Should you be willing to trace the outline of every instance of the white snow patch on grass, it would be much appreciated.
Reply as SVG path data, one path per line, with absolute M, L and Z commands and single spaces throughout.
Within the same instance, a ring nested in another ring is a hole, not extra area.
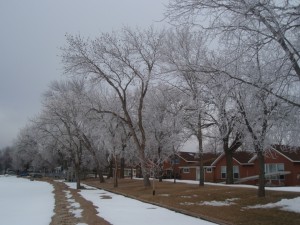
M 226 201 L 226 200 L 224 201 L 205 201 L 200 203 L 199 205 L 203 205 L 214 206 L 218 206 L 216 207 L 221 206 L 229 206 L 235 204 L 237 204 L 231 201 Z
M 65 194 L 66 197 L 68 202 L 70 203 L 69 206 L 66 207 L 69 208 L 69 212 L 73 214 L 75 218 L 81 218 L 82 216 L 83 209 L 81 209 L 80 203 L 76 202 L 75 199 L 71 198 L 73 197 L 70 191 L 68 190 L 64 190 Z
M 169 195 L 171 194 L 158 194 L 158 196 L 167 197 L 171 196 Z
M 230 198 L 232 199 L 227 199 L 224 201 L 214 201 L 216 200 L 211 201 L 195 202 L 197 203 L 189 202 L 185 202 L 179 204 L 181 205 L 202 205 L 215 206 L 219 207 L 217 206 L 229 206 L 235 204 L 237 204 L 233 202 L 237 200 L 240 198 Z
M 282 200 L 275 203 L 270 203 L 263 205 L 257 205 L 245 207 L 243 208 L 248 209 L 267 208 L 275 208 L 277 207 L 282 210 L 287 211 L 298 213 L 300 213 L 300 197 L 296 197 L 298 198 L 290 199 L 282 199 Z
M 235 184 L 231 184 L 215 183 L 205 182 L 205 185 L 216 186 L 234 187 L 244 188 L 248 188 L 257 189 L 258 187 L 253 185 Z M 265 187 L 265 190 L 278 191 L 295 192 L 300 192 L 300 186 L 289 186 L 287 187 Z M 191 180 L 177 180 L 175 181 L 179 183 L 194 184 L 199 184 L 199 181 Z M 175 180 L 171 179 L 164 179 L 164 181 L 172 182 Z

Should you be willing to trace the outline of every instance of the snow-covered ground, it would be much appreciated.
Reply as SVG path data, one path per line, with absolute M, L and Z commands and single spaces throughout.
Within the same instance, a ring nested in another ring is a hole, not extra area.
M 33 181 L 26 179 L 18 178 L 14 176 L 0 176 L 0 224 L 11 225 L 47 225 L 51 222 L 51 218 L 54 213 L 54 202 L 53 186 L 45 182 Z M 87 189 L 79 191 L 81 195 L 98 207 L 98 215 L 115 225 L 132 224 L 144 225 L 153 224 L 191 225 L 195 224 L 199 225 L 214 224 L 209 222 L 178 213 L 153 205 L 145 203 L 105 191 L 86 186 Z M 251 208 L 266 208 L 277 207 L 284 210 L 300 213 L 300 197 L 292 199 L 283 199 L 275 203 L 263 205 L 257 205 L 245 207 L 242 210 L 251 210 Z M 66 190 L 65 193 L 69 203 L 69 211 L 76 217 L 80 218 L 82 211 L 80 204 L 75 201 L 70 191 Z M 212 201 L 208 202 L 200 202 L 196 205 L 209 205 L 217 207 L 231 205 L 238 199 L 227 199 L 223 202 Z M 268 190 L 289 191 L 300 192 L 300 187 L 278 187 L 274 188 L 267 188 Z M 189 204 L 187 196 L 182 195 L 183 204 Z M 258 188 L 248 185 L 231 185 L 237 187 Z M 75 183 L 65 183 L 72 188 L 75 188 Z M 197 183 L 196 181 L 178 181 L 176 182 Z M 224 185 L 222 184 L 209 184 L 212 185 Z M 170 197 L 166 193 L 165 198 Z M 79 225 L 86 225 L 81 222 Z
M 111 193 L 103 190 L 95 189 L 86 185 L 87 190 L 81 190 L 80 193 L 84 198 L 92 202 L 97 207 L 99 217 L 100 216 L 114 225 L 123 225 L 127 224 L 136 225 L 151 225 L 155 224 L 159 225 L 161 224 L 168 225 L 211 225 L 215 223 L 209 222 L 172 211 L 155 205 L 149 204 L 136 200 L 124 197 L 124 196 Z M 76 184 L 72 183 L 67 183 L 71 188 L 75 188 Z
M 33 181 L 27 180 L 29 179 L 18 178 L 14 176 L 0 176 L 0 224 L 7 225 L 49 225 L 51 221 L 51 218 L 54 214 L 54 209 L 55 203 L 53 191 L 53 186 L 46 182 Z

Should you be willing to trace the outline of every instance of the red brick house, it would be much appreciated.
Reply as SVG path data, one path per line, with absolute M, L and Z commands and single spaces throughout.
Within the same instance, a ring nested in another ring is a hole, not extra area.
M 255 156 L 253 153 L 245 151 L 238 151 L 233 154 L 233 172 L 234 180 L 237 180 L 241 178 L 252 176 L 256 175 L 255 174 L 254 169 L 253 171 L 254 164 L 252 161 Z M 227 177 L 226 172 L 226 160 L 225 153 L 222 153 L 212 164 L 212 165 L 215 169 L 215 178 L 214 182 L 225 182 Z
M 274 145 L 265 151 L 265 170 L 267 183 L 270 184 L 289 186 L 296 186 L 300 185 L 300 147 L 292 147 L 280 145 Z M 257 175 L 259 170 L 257 159 L 256 157 L 251 160 L 254 164 L 254 170 Z M 271 175 L 269 176 L 266 174 L 271 173 L 278 172 L 281 171 L 285 171 L 289 174 L 281 175 Z
M 199 180 L 200 176 L 199 162 L 199 158 L 197 154 L 193 152 L 179 152 L 169 160 L 164 163 L 164 173 L 165 177 L 169 178 L 173 178 L 175 174 L 175 176 L 180 179 L 187 180 Z M 220 154 L 210 153 L 204 153 L 203 156 L 204 167 L 205 171 L 204 170 L 205 175 L 204 180 L 207 182 L 213 182 L 215 181 L 214 174 L 214 168 L 211 164 L 217 159 Z
M 272 185 L 293 186 L 300 185 L 300 148 L 290 147 L 279 145 L 274 145 L 265 151 L 265 163 L 266 185 Z M 169 178 L 175 174 L 179 179 L 195 180 L 199 180 L 199 161 L 197 154 L 189 152 L 181 152 L 164 164 L 164 169 L 165 175 Z M 256 185 L 258 182 L 259 167 L 257 157 L 255 153 L 244 151 L 238 151 L 233 154 L 233 173 L 235 182 L 238 183 L 252 184 Z M 205 182 L 225 182 L 226 178 L 226 161 L 225 154 L 203 153 L 204 162 L 205 176 L 204 178 Z

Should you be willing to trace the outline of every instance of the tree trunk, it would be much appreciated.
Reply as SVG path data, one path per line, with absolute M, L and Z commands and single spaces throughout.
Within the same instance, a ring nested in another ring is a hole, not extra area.
M 114 179 L 114 186 L 115 188 L 118 187 L 118 176 L 117 178 L 118 174 L 118 166 L 117 157 L 114 157 L 114 161 L 115 167 L 113 179 Z
M 199 153 L 199 169 L 200 175 L 199 182 L 199 186 L 204 186 L 204 169 L 203 156 L 203 152 L 201 153 Z
M 113 177 L 113 160 L 110 160 L 109 166 L 109 170 L 107 179 L 108 179 Z
M 264 167 L 265 165 L 263 152 L 261 149 L 257 151 L 258 160 L 259 166 L 259 176 L 258 193 L 258 197 L 265 197 L 265 169 Z
M 159 175 L 158 173 L 159 177 L 159 182 L 162 182 L 163 170 L 163 166 L 161 160 L 161 148 L 159 145 L 158 150 L 158 156 L 159 160 L 158 158 L 159 162 L 159 166 L 158 164 L 159 170 Z
M 144 187 L 150 187 L 151 185 L 150 178 L 149 180 L 150 176 L 147 172 L 145 176 L 143 172 L 143 181 Z
M 122 180 L 125 176 L 124 177 L 125 164 L 125 160 L 123 156 L 120 161 L 120 177 Z
M 163 171 L 161 163 L 160 162 L 159 169 L 159 182 L 162 182 L 163 178 Z
M 198 119 L 198 130 L 197 137 L 199 145 L 198 149 L 199 153 L 199 169 L 200 175 L 199 182 L 199 186 L 204 186 L 204 170 L 203 153 L 203 145 L 202 128 L 201 115 L 199 112 Z
M 144 187 L 151 187 L 150 176 L 148 169 L 145 162 L 146 162 L 145 156 L 144 155 L 144 151 L 140 151 L 141 166 L 143 178 L 143 181 Z
M 176 184 L 176 175 L 175 166 L 172 167 L 173 171 L 173 176 L 174 178 L 173 183 Z
M 225 151 L 226 165 L 226 184 L 232 184 L 234 183 L 233 170 L 233 152 L 227 149 L 227 151 Z
M 76 184 L 76 189 L 80 189 L 81 188 L 80 185 L 80 164 L 79 163 L 75 163 L 75 170 Z
M 99 177 L 99 181 L 100 183 L 104 183 L 105 181 L 105 179 L 104 179 L 102 171 L 98 165 L 97 168 L 97 172 Z

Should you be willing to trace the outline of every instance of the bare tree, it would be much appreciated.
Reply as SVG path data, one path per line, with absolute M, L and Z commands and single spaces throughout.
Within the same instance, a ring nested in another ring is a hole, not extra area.
M 247 54 L 258 46 L 259 51 L 269 51 L 268 57 L 270 63 L 277 62 L 277 65 L 273 64 L 273 78 L 270 76 L 270 82 L 277 80 L 277 86 L 270 88 L 263 86 L 256 80 L 254 80 L 249 77 L 234 76 L 230 73 L 224 73 L 224 75 L 231 75 L 230 77 L 238 80 L 268 92 L 273 95 L 295 106 L 300 107 L 299 98 L 295 96 L 295 93 L 300 94 L 295 89 L 299 90 L 300 80 L 300 50 L 299 46 L 300 18 L 300 5 L 298 1 L 294 0 L 290 1 L 262 0 L 242 0 L 244 1 L 230 0 L 219 1 L 211 0 L 201 0 L 197 1 L 191 0 L 173 0 L 169 3 L 166 15 L 172 21 L 176 23 L 184 22 L 192 24 L 202 28 L 212 35 L 214 40 L 217 35 L 219 42 L 228 50 L 226 54 L 230 55 L 230 59 L 227 63 L 227 65 L 239 59 L 242 55 Z M 243 45 L 243 51 L 239 50 L 241 45 Z M 257 50 L 254 54 L 258 54 Z
M 78 130 L 82 121 L 82 113 L 81 100 L 75 93 L 78 88 L 83 88 L 80 84 L 75 81 L 63 82 L 53 82 L 51 85 L 49 90 L 45 93 L 43 101 L 43 111 L 39 117 L 34 121 L 40 132 L 46 136 L 50 136 L 59 143 L 60 149 L 65 151 L 74 164 L 77 184 L 77 189 L 80 189 L 81 164 L 84 151 L 83 140 L 81 134 Z
M 208 97 L 207 83 L 210 78 L 203 73 L 194 69 L 202 65 L 206 58 L 206 49 L 204 43 L 203 37 L 200 32 L 193 32 L 189 27 L 185 27 L 182 29 L 178 29 L 174 32 L 170 30 L 166 41 L 164 58 L 166 66 L 166 72 L 173 76 L 175 81 L 174 86 L 181 90 L 184 95 L 188 96 L 188 106 L 184 108 L 185 114 L 186 127 L 190 132 L 190 134 L 195 136 L 198 141 L 198 148 L 200 175 L 199 186 L 204 186 L 203 146 L 203 130 L 213 125 L 213 123 L 207 116 L 206 112 L 209 108 L 210 103 Z
M 11 168 L 12 166 L 12 159 L 13 149 L 11 147 L 7 147 L 0 150 L 0 173 L 2 169 L 3 171 L 3 173 L 6 174 L 7 170 Z
M 211 79 L 209 86 L 211 91 L 210 94 L 210 101 L 212 105 L 212 110 L 208 112 L 209 116 L 214 123 L 214 125 L 217 129 L 217 132 L 213 131 L 214 134 L 210 135 L 220 142 L 226 157 L 226 184 L 234 184 L 233 167 L 233 154 L 238 148 L 242 146 L 243 142 L 244 131 L 241 125 L 241 117 L 238 110 L 233 98 L 235 89 L 234 85 L 237 85 L 232 80 L 224 79 L 226 77 L 218 77 L 218 79 Z
M 125 123 L 130 131 L 137 148 L 143 173 L 145 186 L 150 186 L 149 175 L 145 162 L 146 135 L 143 123 L 143 117 L 144 99 L 148 91 L 148 87 L 151 81 L 158 75 L 159 71 L 157 67 L 157 63 L 160 56 L 162 42 L 164 37 L 163 32 L 156 32 L 151 28 L 147 30 L 143 31 L 138 30 L 134 31 L 128 28 L 124 28 L 121 32 L 108 34 L 108 33 L 101 34 L 100 37 L 93 40 L 85 40 L 79 36 L 67 35 L 67 47 L 62 48 L 62 61 L 65 67 L 65 73 L 75 74 L 90 78 L 91 80 L 105 85 L 109 92 L 114 94 L 118 100 L 121 107 L 121 111 L 114 111 L 104 108 L 96 109 L 100 113 L 108 113 L 117 117 Z M 129 102 L 129 95 L 134 95 L 134 99 Z
M 158 175 L 160 183 L 162 181 L 163 171 L 163 162 L 169 158 L 174 153 L 174 149 L 177 150 L 181 146 L 185 139 L 184 124 L 183 119 L 185 102 L 181 91 L 177 88 L 161 83 L 150 89 L 150 93 L 146 100 L 146 105 L 147 105 L 145 114 L 147 118 L 145 122 L 148 136 L 147 157 L 153 169 L 153 177 Z

